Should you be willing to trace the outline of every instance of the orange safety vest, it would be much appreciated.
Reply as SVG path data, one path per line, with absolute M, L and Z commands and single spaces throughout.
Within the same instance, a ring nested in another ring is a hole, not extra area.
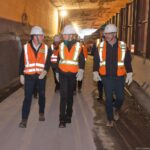
M 59 51 L 58 50 L 54 50 L 53 53 L 50 58 L 51 63 L 56 63 L 57 62 L 58 54 Z
M 126 74 L 126 70 L 124 64 L 125 55 L 126 51 L 126 44 L 122 41 L 118 41 L 118 61 L 117 66 L 118 64 L 117 72 L 117 76 L 122 76 Z M 100 43 L 99 51 L 100 63 L 99 71 L 100 75 L 106 75 L 106 42 L 104 41 Z
M 68 72 L 77 73 L 79 68 L 78 65 L 78 58 L 81 51 L 81 47 L 79 42 L 77 42 L 77 43 L 73 45 L 70 51 L 68 51 L 68 49 L 65 45 L 64 43 L 61 43 L 59 47 L 59 53 L 60 57 L 59 66 L 60 70 L 62 70 L 64 72 Z
M 48 46 L 44 44 L 43 43 L 39 50 L 37 54 L 37 56 L 35 56 L 34 52 L 30 44 L 28 43 L 24 45 L 24 64 L 25 62 L 24 74 L 32 75 L 35 74 L 39 74 L 44 70 L 45 62 L 47 57 L 48 51 Z

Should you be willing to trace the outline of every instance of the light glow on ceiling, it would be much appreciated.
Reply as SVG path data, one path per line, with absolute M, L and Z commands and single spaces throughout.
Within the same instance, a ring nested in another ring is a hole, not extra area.
M 74 27 L 77 33 L 80 37 L 82 39 L 84 39 L 84 36 L 90 35 L 96 31 L 97 29 L 92 28 L 80 29 L 76 23 L 74 21 L 72 24 Z
M 61 9 L 60 14 L 62 17 L 66 17 L 67 15 L 67 11 L 66 10 L 62 10 Z

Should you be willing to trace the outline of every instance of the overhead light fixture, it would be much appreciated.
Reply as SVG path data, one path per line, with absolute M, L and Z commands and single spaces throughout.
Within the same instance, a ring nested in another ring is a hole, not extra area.
M 66 17 L 67 15 L 67 11 L 65 10 L 61 10 L 60 14 L 62 17 Z

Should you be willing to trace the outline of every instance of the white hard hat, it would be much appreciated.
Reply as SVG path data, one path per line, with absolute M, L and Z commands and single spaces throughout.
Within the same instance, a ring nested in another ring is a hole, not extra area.
M 112 24 L 108 24 L 108 26 L 107 24 L 104 30 L 104 34 L 107 33 L 116 33 L 117 32 L 117 28 L 116 25 Z
M 63 31 L 62 34 L 76 34 L 76 32 L 73 26 L 70 24 L 71 25 L 67 25 L 65 26 Z
M 60 42 L 61 40 L 61 39 L 60 35 L 55 35 L 54 38 L 55 43 L 56 42 Z
M 44 33 L 41 27 L 37 26 L 33 26 L 35 27 L 32 27 L 30 34 L 31 35 L 44 35 Z

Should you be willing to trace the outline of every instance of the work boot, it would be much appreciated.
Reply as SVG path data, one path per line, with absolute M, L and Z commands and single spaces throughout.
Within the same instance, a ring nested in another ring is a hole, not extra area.
M 106 124 L 106 126 L 112 128 L 113 126 L 113 121 L 109 121 L 109 119 Z
M 119 113 L 117 109 L 115 108 L 113 108 L 113 117 L 115 121 L 119 120 Z
M 26 128 L 27 124 L 27 119 L 22 119 L 22 120 L 19 125 L 20 128 Z
M 45 121 L 45 118 L 44 113 L 39 113 L 39 121 Z
M 60 121 L 59 126 L 59 128 L 65 128 L 66 126 L 66 122 L 64 121 Z

